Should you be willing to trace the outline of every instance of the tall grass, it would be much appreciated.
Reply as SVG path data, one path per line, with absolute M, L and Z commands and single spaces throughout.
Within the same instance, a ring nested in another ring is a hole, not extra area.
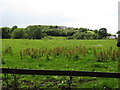
M 48 58 L 51 56 L 57 57 L 58 56 L 64 57 L 69 58 L 67 59 L 73 58 L 73 60 L 80 60 L 80 57 L 87 57 L 89 55 L 90 57 L 90 55 L 94 57 L 97 62 L 106 62 L 110 60 L 117 60 L 118 58 L 118 51 L 113 49 L 112 50 L 110 46 L 108 50 L 104 50 L 104 48 L 100 47 L 94 47 L 88 48 L 84 46 L 80 45 L 78 46 L 76 46 L 71 49 L 72 48 L 62 47 L 58 47 L 51 49 L 41 49 L 27 48 L 20 51 L 20 57 L 21 59 L 26 58 L 30 58 L 28 57 L 34 58 L 43 57 L 41 56 L 46 56 L 47 60 L 49 60 Z M 8 54 L 8 51 L 7 52 Z

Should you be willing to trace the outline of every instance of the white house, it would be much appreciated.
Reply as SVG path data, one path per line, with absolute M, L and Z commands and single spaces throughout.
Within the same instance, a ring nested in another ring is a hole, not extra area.
M 116 39 L 117 37 L 113 35 L 111 36 L 107 36 L 108 39 Z
M 67 29 L 67 27 L 65 26 L 59 26 L 58 29 Z

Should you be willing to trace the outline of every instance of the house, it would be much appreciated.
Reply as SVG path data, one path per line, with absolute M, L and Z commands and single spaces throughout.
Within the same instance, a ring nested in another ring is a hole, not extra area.
M 118 38 L 114 35 L 110 36 L 107 36 L 108 39 L 114 39 Z
M 67 29 L 67 27 L 65 26 L 58 26 L 58 29 Z
M 69 27 L 66 29 L 74 29 L 74 27 Z

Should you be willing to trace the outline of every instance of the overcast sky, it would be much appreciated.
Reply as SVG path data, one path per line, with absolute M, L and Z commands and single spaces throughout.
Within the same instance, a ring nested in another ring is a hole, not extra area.
M 11 26 L 16 25 L 19 27 L 25 27 L 29 25 L 58 25 L 63 26 L 80 28 L 81 27 L 90 29 L 94 29 L 107 28 L 108 32 L 114 34 L 118 31 L 118 1 L 120 0 L 0 0 L 0 16 L 1 14 L 0 21 L 0 27 L 6 26 L 9 27 L 13 27 Z

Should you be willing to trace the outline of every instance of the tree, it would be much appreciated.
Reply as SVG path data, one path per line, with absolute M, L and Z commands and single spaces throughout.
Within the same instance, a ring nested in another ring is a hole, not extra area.
M 18 28 L 16 25 L 12 27 L 10 31 L 11 34 L 15 29 L 17 29 Z
M 78 33 L 80 32 L 77 33 L 72 36 L 69 36 L 68 39 L 97 39 L 98 35 L 99 34 L 88 33 L 82 32 Z
M 82 32 L 87 32 L 88 29 L 86 28 L 80 28 L 79 31 Z
M 16 29 L 12 32 L 12 33 L 11 37 L 17 39 L 25 38 L 24 37 L 24 29 L 22 28 L 18 28 Z
M 105 28 L 100 28 L 99 31 L 98 35 L 99 33 L 99 37 L 100 39 L 108 37 L 107 36 L 107 29 Z
M 25 38 L 32 39 L 40 39 L 44 37 L 45 35 L 46 37 L 46 34 L 41 32 L 43 31 L 42 30 L 46 29 L 45 28 L 45 27 L 40 26 L 42 25 L 35 25 L 33 26 L 29 26 L 26 28 L 25 29 Z
M 95 29 L 94 31 L 97 35 L 99 32 L 99 30 Z
M 1 29 L 2 33 L 2 38 L 10 38 L 11 37 L 10 32 L 10 28 L 6 27 L 2 27 Z
M 120 34 L 120 31 L 119 31 L 115 34 Z
M 120 30 L 115 34 L 118 34 L 118 44 L 120 48 Z
M 70 31 L 70 29 L 67 33 L 67 36 L 71 36 L 77 32 L 73 30 Z
M 108 33 L 107 36 L 112 36 L 112 34 L 110 33 Z

